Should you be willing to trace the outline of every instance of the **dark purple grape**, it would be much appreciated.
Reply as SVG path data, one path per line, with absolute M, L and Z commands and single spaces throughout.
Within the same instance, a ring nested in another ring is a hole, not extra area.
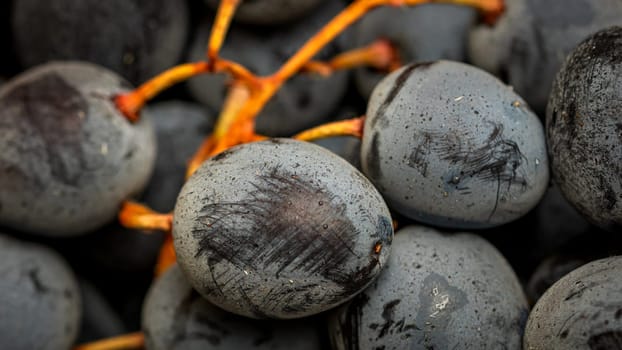
M 141 201 L 153 209 L 160 212 L 168 212 L 173 210 L 177 196 L 185 180 L 185 174 L 188 162 L 212 129 L 216 116 L 199 104 L 180 101 L 170 101 L 156 104 L 148 107 L 148 112 L 156 130 L 158 149 L 153 175 L 143 194 Z
M 501 254 L 487 241 L 473 234 L 446 234 L 421 226 L 410 226 L 399 230 L 396 234 L 391 254 L 384 269 L 376 281 L 349 304 L 336 311 L 329 323 L 331 338 L 335 350 L 356 349 L 520 349 L 523 332 L 528 313 L 528 305 L 516 275 Z
M 76 343 L 83 343 L 95 341 L 109 337 L 117 336 L 128 332 L 120 317 L 97 288 L 90 283 L 84 280 L 79 280 L 80 291 L 83 307 L 80 331 Z
M 43 246 L 19 241 L 0 233 L 0 344 L 3 349 L 20 350 L 69 350 L 76 338 L 80 326 L 81 304 L 78 286 L 72 271 L 58 254 Z
M 367 45 L 380 38 L 388 39 L 398 48 L 401 61 L 406 63 L 428 61 L 442 59 L 461 61 L 465 60 L 468 31 L 474 25 L 477 15 L 475 10 L 469 7 L 444 4 L 430 4 L 421 6 L 405 7 L 381 7 L 364 16 L 354 27 L 352 37 L 352 46 L 359 47 Z M 360 93 L 368 99 L 374 88 L 386 74 L 381 73 L 367 68 L 356 69 L 355 75 L 357 87 Z
M 556 282 L 570 272 L 587 263 L 585 259 L 579 257 L 575 257 L 559 255 L 555 255 L 546 259 L 540 263 L 530 278 L 525 289 L 530 302 L 534 303 L 539 300 L 542 295 Z
M 291 136 L 295 133 L 322 123 L 332 117 L 347 89 L 348 71 L 339 71 L 327 77 L 311 74 L 301 74 L 288 81 L 272 99 L 258 116 L 257 123 L 257 132 L 269 136 Z M 270 31 L 259 31 L 241 27 L 232 27 L 221 51 L 222 57 L 239 62 L 256 74 L 263 75 L 272 74 L 333 16 L 339 12 L 343 7 L 338 1 L 331 1 L 308 18 L 287 27 Z M 199 101 L 214 110 L 220 111 L 227 92 L 227 83 L 230 79 L 223 74 L 196 77 L 188 82 L 190 92 Z M 207 22 L 198 30 L 189 59 L 193 61 L 204 59 L 211 23 Z M 343 46 L 340 40 L 336 40 L 318 54 L 317 59 L 328 60 L 341 51 Z
M 297 318 L 319 313 L 348 300 L 370 283 L 377 276 L 389 254 L 393 232 L 389 211 L 377 190 L 362 174 L 343 159 L 316 145 L 287 139 L 273 139 L 267 141 L 247 144 L 232 148 L 208 160 L 185 184 L 178 198 L 174 213 L 173 236 L 178 263 L 193 286 L 212 303 L 228 311 L 255 318 Z
M 76 235 L 97 229 L 115 218 L 121 201 L 142 191 L 152 171 L 155 155 L 155 136 L 146 112 L 139 123 L 133 125 L 119 113 L 112 100 L 115 94 L 127 91 L 127 83 L 114 73 L 88 63 L 68 62 L 43 65 L 19 75 L 0 89 L 0 193 L 0 224 L 20 230 L 45 235 L 61 236 Z
M 549 172 L 544 134 L 540 121 L 519 96 L 493 76 L 475 67 L 453 61 L 437 61 L 406 66 L 386 77 L 376 88 L 369 102 L 361 150 L 362 169 L 381 192 L 391 208 L 410 218 L 439 226 L 458 228 L 485 228 L 504 224 L 523 216 L 538 203 L 547 188 Z
M 534 211 L 537 217 L 536 234 L 533 243 L 534 248 L 531 253 L 539 253 L 541 259 L 555 252 L 562 246 L 577 237 L 590 231 L 593 227 L 580 213 L 575 210 L 569 202 L 565 199 L 557 185 L 552 184 L 547 190 L 544 196 Z
M 162 277 L 155 281 L 145 300 L 142 319 L 142 327 L 146 337 L 146 350 L 199 350 L 206 349 L 235 350 L 239 349 L 278 350 L 300 349 L 305 350 L 321 350 L 319 333 L 310 319 L 291 321 L 275 321 L 255 320 L 228 313 L 212 305 L 191 287 L 177 265 L 173 265 Z
M 471 33 L 469 46 L 470 58 L 473 63 L 499 76 L 516 90 L 538 114 L 543 115 L 555 76 L 562 65 L 566 56 L 580 42 L 592 33 L 612 25 L 622 25 L 622 3 L 618 0 L 513 0 L 506 2 L 507 7 L 506 12 L 493 28 L 486 26 L 479 27 Z
M 249 1 L 242 0 L 235 14 L 235 19 L 241 22 L 258 25 L 267 26 L 281 25 L 285 23 L 290 23 L 302 18 L 324 3 L 338 2 L 334 0 L 329 1 L 325 0 L 257 0 Z M 212 9 L 217 9 L 221 0 L 204 0 Z
M 546 125 L 547 129 L 547 140 L 551 162 L 553 177 L 564 195 L 573 206 L 589 220 L 602 228 L 615 232 L 622 231 L 622 49 L 622 27 L 612 27 L 595 34 L 582 43 L 572 52 L 555 80 L 547 109 Z
M 115 222 L 94 232 L 69 239 L 64 239 L 62 247 L 63 251 L 70 259 L 73 265 L 79 264 L 83 274 L 94 272 L 105 274 L 131 276 L 143 273 L 152 273 L 165 237 L 164 232 L 154 231 L 142 231 L 125 228 Z
M 528 320 L 524 337 L 524 349 L 544 350 L 569 349 L 591 350 L 598 349 L 622 349 L 622 278 L 622 256 L 617 256 L 599 260 L 586 264 L 566 275 L 549 288 L 533 308 Z
M 188 12 L 185 0 L 176 1 L 162 0 L 109 0 L 105 1 L 93 0 L 57 0 L 51 1 L 19 0 L 15 2 L 13 17 L 13 32 L 17 53 L 23 66 L 30 67 L 53 60 L 85 60 L 104 66 L 116 72 L 135 84 L 140 83 L 175 64 L 179 58 L 185 45 L 187 34 Z

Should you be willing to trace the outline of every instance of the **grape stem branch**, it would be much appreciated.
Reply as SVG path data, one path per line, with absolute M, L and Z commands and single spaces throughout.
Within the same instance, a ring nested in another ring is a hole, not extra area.
M 198 75 L 208 73 L 228 73 L 233 79 L 229 93 L 213 134 L 205 140 L 188 164 L 187 176 L 191 175 L 207 158 L 237 144 L 266 139 L 255 133 L 255 119 L 263 107 L 288 79 L 301 70 L 329 73 L 337 69 L 344 69 L 364 65 L 393 69 L 399 62 L 397 51 L 388 42 L 381 40 L 367 47 L 344 53 L 325 63 L 310 61 L 320 50 L 353 23 L 373 8 L 384 5 L 401 6 L 410 6 L 428 3 L 449 3 L 474 7 L 489 19 L 498 17 L 503 12 L 503 0 L 356 0 L 334 18 L 309 40 L 274 74 L 266 77 L 258 77 L 240 64 L 220 58 L 218 54 L 240 0 L 222 0 L 217 15 L 208 44 L 206 61 L 182 64 L 166 71 L 142 85 L 133 91 L 115 96 L 114 101 L 120 112 L 133 122 L 139 120 L 139 112 L 146 102 L 163 90 L 177 83 Z M 170 232 L 172 228 L 172 214 L 159 214 L 137 203 L 126 202 L 118 215 L 120 220 L 125 227 L 141 229 L 157 229 Z M 315 128 L 299 134 L 295 138 L 305 140 L 341 135 L 361 136 L 363 119 L 358 118 L 353 120 L 333 123 Z
M 311 141 L 328 137 L 343 136 L 352 136 L 358 138 L 362 137 L 365 118 L 364 116 L 357 118 L 342 120 L 324 124 L 304 131 L 292 137 L 295 139 L 303 141 Z
M 73 350 L 139 350 L 144 348 L 144 334 L 141 332 L 135 332 L 101 340 L 80 345 L 73 348 Z

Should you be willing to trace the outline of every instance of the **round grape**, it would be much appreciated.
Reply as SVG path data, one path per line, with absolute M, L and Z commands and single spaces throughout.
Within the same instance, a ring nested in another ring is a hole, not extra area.
M 154 0 L 137 0 L 133 1 L 119 0 L 58 0 L 52 1 L 21 0 L 14 1 L 13 18 L 13 34 L 18 57 L 23 66 L 30 67 L 54 60 L 84 60 L 109 68 L 135 84 L 141 83 L 173 65 L 179 60 L 187 38 L 189 17 L 186 1 Z
M 388 76 L 376 87 L 368 105 L 361 150 L 362 169 L 381 192 L 391 207 L 407 217 L 434 225 L 458 228 L 486 228 L 507 223 L 525 214 L 536 205 L 545 192 L 548 182 L 548 165 L 544 133 L 541 123 L 520 97 L 490 74 L 469 65 L 448 61 L 437 61 L 406 66 Z
M 0 89 L 0 191 L 0 223 L 13 228 L 43 235 L 63 236 L 80 234 L 97 229 L 115 218 L 121 201 L 142 190 L 150 176 L 155 156 L 155 139 L 153 130 L 146 113 L 138 124 L 132 124 L 119 113 L 112 100 L 115 94 L 127 91 L 128 85 L 120 78 L 111 72 L 87 63 L 67 62 L 47 64 L 27 71 L 16 77 Z
M 76 338 L 80 326 L 81 308 L 82 308 L 78 286 L 72 271 L 58 254 L 43 246 L 19 241 L 0 233 L 0 343 L 4 349 L 19 350 L 39 349 L 44 350 L 69 350 Z
M 377 190 L 362 174 L 343 159 L 316 145 L 287 139 L 273 139 L 266 141 L 247 144 L 232 148 L 208 160 L 185 184 L 178 198 L 174 213 L 173 236 L 178 262 L 192 285 L 211 302 L 225 310 L 246 316 L 260 318 L 296 318 L 318 313 L 338 305 L 357 294 L 376 277 L 388 256 L 393 232 L 389 211 Z
M 329 323 L 333 348 L 338 350 L 353 349 L 520 349 L 522 335 L 528 312 L 527 302 L 517 277 L 502 255 L 488 242 L 476 235 L 463 233 L 455 234 L 446 234 L 421 226 L 409 226 L 398 231 L 395 236 L 392 252 L 383 271 L 375 282 L 349 304 L 335 311 Z
M 216 349 L 228 350 L 245 349 L 272 350 L 287 349 L 320 350 L 318 333 L 308 320 L 293 321 L 258 321 L 228 313 L 212 305 L 191 287 L 177 265 L 173 265 L 162 277 L 155 281 L 147 295 L 143 308 L 142 327 L 146 337 L 146 350 L 182 350 Z
M 553 177 L 563 194 L 573 206 L 589 220 L 602 228 L 615 232 L 620 232 L 622 228 L 622 56 L 620 48 L 622 44 L 622 27 L 613 27 L 597 33 L 579 45 L 569 57 L 555 81 L 547 109 L 546 130 Z
M 578 44 L 592 33 L 612 25 L 622 25 L 622 2 L 615 0 L 514 0 L 506 2 L 506 12 L 493 27 L 482 25 L 471 32 L 469 43 L 469 58 L 474 64 L 487 70 L 500 77 L 515 89 L 539 115 L 543 115 L 555 76 L 561 67 L 567 54 Z
M 534 307 L 528 319 L 524 337 L 524 348 L 536 350 L 543 349 L 551 350 L 562 349 L 619 349 L 622 345 L 622 281 L 620 277 L 622 273 L 622 257 L 616 256 L 591 262 L 573 271 L 562 278 L 546 291 Z

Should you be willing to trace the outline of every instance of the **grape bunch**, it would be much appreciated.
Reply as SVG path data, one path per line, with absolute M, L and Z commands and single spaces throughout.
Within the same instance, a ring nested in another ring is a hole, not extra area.
M 622 248 L 622 8 L 617 1 L 573 0 L 567 2 L 520 0 L 315 0 L 51 1 L 13 0 L 0 3 L 0 44 L 9 50 L 0 59 L 0 345 L 9 349 L 94 350 L 143 349 L 622 349 Z

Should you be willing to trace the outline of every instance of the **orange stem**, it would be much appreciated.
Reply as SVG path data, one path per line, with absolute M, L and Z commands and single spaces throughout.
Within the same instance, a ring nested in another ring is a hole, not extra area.
M 254 119 L 269 100 L 288 79 L 299 71 L 306 64 L 326 45 L 353 23 L 370 10 L 381 5 L 391 5 L 398 6 L 407 5 L 411 6 L 427 3 L 447 3 L 474 7 L 487 16 L 499 16 L 503 10 L 503 0 L 359 0 L 352 3 L 335 17 L 303 45 L 277 72 L 270 76 L 257 79 L 264 86 L 249 101 L 241 110 L 238 117 L 241 125 L 248 124 L 254 125 Z
M 122 203 L 121 211 L 119 211 L 118 218 L 122 226 L 133 229 L 146 230 L 151 230 L 170 231 L 172 227 L 172 214 L 170 213 L 166 214 L 158 213 L 143 205 L 132 201 L 126 201 Z
M 192 157 L 188 163 L 185 176 L 187 180 L 191 176 L 192 176 L 205 160 L 211 156 L 211 152 L 215 145 L 215 140 L 211 135 L 206 138 Z
M 361 117 L 328 123 L 309 129 L 298 134 L 292 138 L 303 141 L 311 141 L 323 138 L 339 136 L 353 136 L 359 138 L 363 137 L 362 136 L 365 118 L 364 116 Z
M 223 43 L 230 24 L 238 5 L 239 5 L 240 0 L 221 0 L 220 4 L 210 37 L 208 46 L 207 55 L 209 61 L 213 63 L 217 61 L 219 51 Z
M 176 256 L 174 248 L 172 234 L 169 233 L 166 238 L 161 248 L 156 265 L 155 270 L 155 275 L 156 277 L 160 276 L 167 271 L 170 267 L 176 263 Z
M 186 80 L 191 77 L 207 72 L 209 68 L 207 62 L 196 62 L 183 64 L 172 68 L 162 73 L 130 92 L 118 95 L 114 97 L 114 101 L 118 109 L 126 118 L 132 122 L 136 122 L 139 118 L 139 112 L 146 103 L 148 101 L 164 90 L 179 82 Z
M 240 138 L 240 130 L 234 127 L 240 109 L 246 104 L 250 97 L 251 93 L 246 85 L 239 83 L 234 83 L 231 87 L 224 103 L 223 108 L 215 126 L 213 134 L 209 136 L 203 143 L 199 149 L 193 156 L 190 161 L 186 173 L 186 178 L 189 178 L 201 165 L 204 161 L 214 154 L 215 150 L 223 150 L 237 143 Z
M 401 66 L 398 51 L 387 39 L 380 39 L 367 46 L 342 53 L 333 58 L 327 63 L 316 61 L 310 61 L 302 67 L 302 71 L 308 71 L 317 73 L 321 75 L 326 76 L 337 70 L 343 70 L 363 66 L 369 66 L 381 70 L 385 70 L 392 71 Z
M 407 5 L 411 6 L 427 3 L 448 3 L 469 6 L 476 8 L 485 14 L 492 14 L 499 15 L 503 10 L 503 0 L 358 0 L 351 4 L 333 19 L 315 35 L 304 44 L 302 48 L 283 65 L 280 70 L 273 75 L 273 79 L 279 82 L 284 82 L 294 74 L 326 45 L 358 19 L 373 8 L 383 5 Z
M 145 345 L 144 336 L 143 332 L 136 332 L 123 335 L 100 340 L 76 346 L 72 350 L 124 350 L 143 349 Z
M 234 80 L 246 83 L 249 87 L 255 89 L 260 88 L 257 76 L 240 64 L 235 62 L 220 58 L 218 58 L 213 64 L 213 72 L 225 72 L 231 75 L 234 79 Z

